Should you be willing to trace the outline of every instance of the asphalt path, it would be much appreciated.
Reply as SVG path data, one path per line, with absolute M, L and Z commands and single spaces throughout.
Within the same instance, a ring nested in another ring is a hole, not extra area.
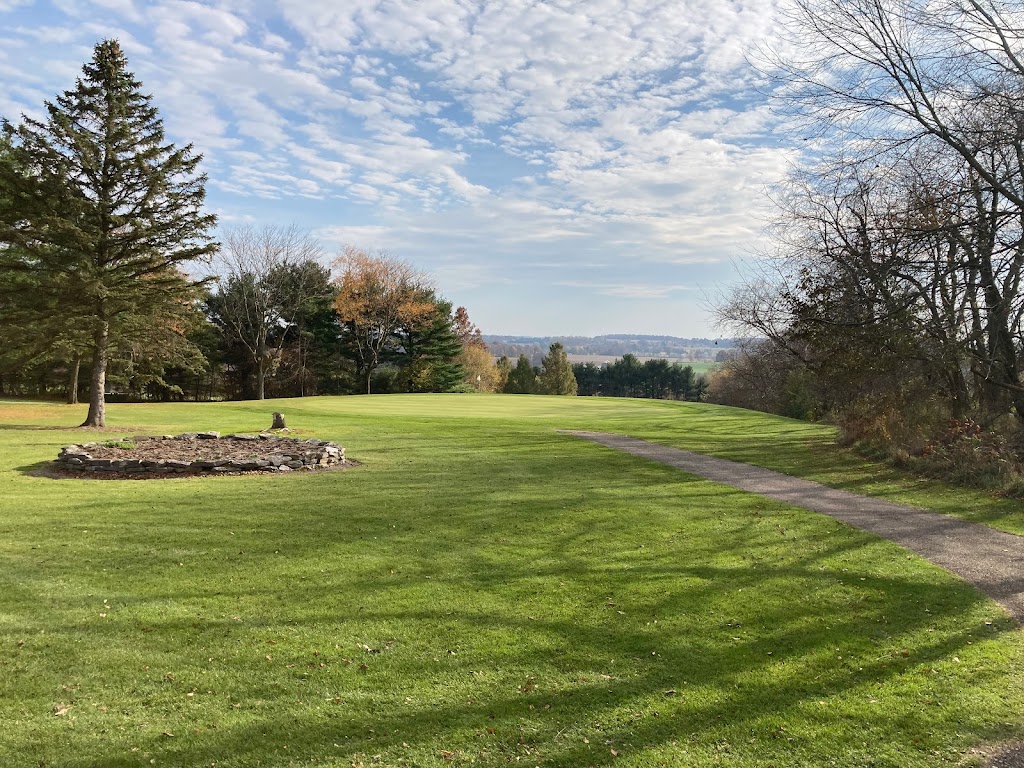
M 715 482 L 823 514 L 896 543 L 957 575 L 1006 608 L 1020 623 L 1024 623 L 1024 537 L 912 507 L 852 493 L 759 467 L 704 455 L 617 434 L 576 431 L 564 432 L 624 452 L 670 466 Z

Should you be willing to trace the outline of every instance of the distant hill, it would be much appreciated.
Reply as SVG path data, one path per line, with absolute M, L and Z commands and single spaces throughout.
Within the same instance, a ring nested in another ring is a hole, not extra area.
M 627 354 L 632 354 L 639 358 L 662 358 L 675 361 L 714 361 L 720 352 L 735 346 L 735 339 L 684 338 L 671 336 L 620 334 L 610 334 L 593 337 L 565 336 L 536 337 L 530 336 L 485 335 L 483 338 L 493 355 L 516 359 L 521 354 L 525 354 L 536 366 L 553 342 L 560 342 L 565 348 L 571 359 L 596 356 L 617 358 Z

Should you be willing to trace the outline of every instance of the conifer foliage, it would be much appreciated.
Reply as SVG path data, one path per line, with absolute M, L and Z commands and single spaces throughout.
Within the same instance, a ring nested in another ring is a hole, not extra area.
M 201 158 L 190 144 L 180 148 L 166 142 L 158 111 L 127 67 L 127 60 L 115 39 L 99 42 L 74 88 L 45 103 L 46 119 L 39 121 L 24 116 L 18 126 L 3 120 L 3 138 L 10 148 L 6 161 L 0 164 L 0 187 L 6 191 L 0 200 L 0 281 L 14 274 L 30 277 L 36 289 L 32 300 L 59 303 L 61 320 L 68 328 L 88 331 L 92 361 L 90 408 L 84 426 L 104 426 L 104 397 L 108 351 L 121 328 L 155 317 L 192 298 L 192 286 L 180 266 L 212 253 L 217 247 L 209 234 L 216 217 L 203 212 L 206 176 L 197 171 Z
M 562 344 L 557 342 L 550 346 L 548 355 L 543 358 L 541 372 L 539 378 L 541 392 L 544 394 L 573 396 L 577 395 L 577 382 L 570 362 Z

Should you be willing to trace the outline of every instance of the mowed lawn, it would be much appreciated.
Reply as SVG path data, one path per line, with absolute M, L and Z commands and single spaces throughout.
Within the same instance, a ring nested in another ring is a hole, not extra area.
M 831 449 L 828 428 L 715 406 L 605 399 L 438 395 L 331 398 L 246 403 L 109 406 L 110 434 L 166 434 L 189 430 L 256 431 L 279 409 L 300 433 L 339 441 L 362 467 L 332 473 L 151 481 L 51 480 L 31 473 L 65 444 L 82 440 L 83 407 L 0 401 L 0 764 L 4 766 L 797 766 L 953 766 L 978 764 L 993 744 L 1024 737 L 1024 634 L 999 607 L 949 574 L 898 547 L 818 515 L 722 487 L 555 432 L 560 428 L 616 431 L 775 468 L 1023 531 L 1021 504 L 914 480 Z

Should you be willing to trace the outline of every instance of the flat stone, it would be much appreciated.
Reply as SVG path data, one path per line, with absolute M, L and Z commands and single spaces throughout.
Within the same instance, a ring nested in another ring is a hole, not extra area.
M 197 433 L 197 439 L 220 439 L 220 433 L 216 431 L 208 431 L 204 432 Z

